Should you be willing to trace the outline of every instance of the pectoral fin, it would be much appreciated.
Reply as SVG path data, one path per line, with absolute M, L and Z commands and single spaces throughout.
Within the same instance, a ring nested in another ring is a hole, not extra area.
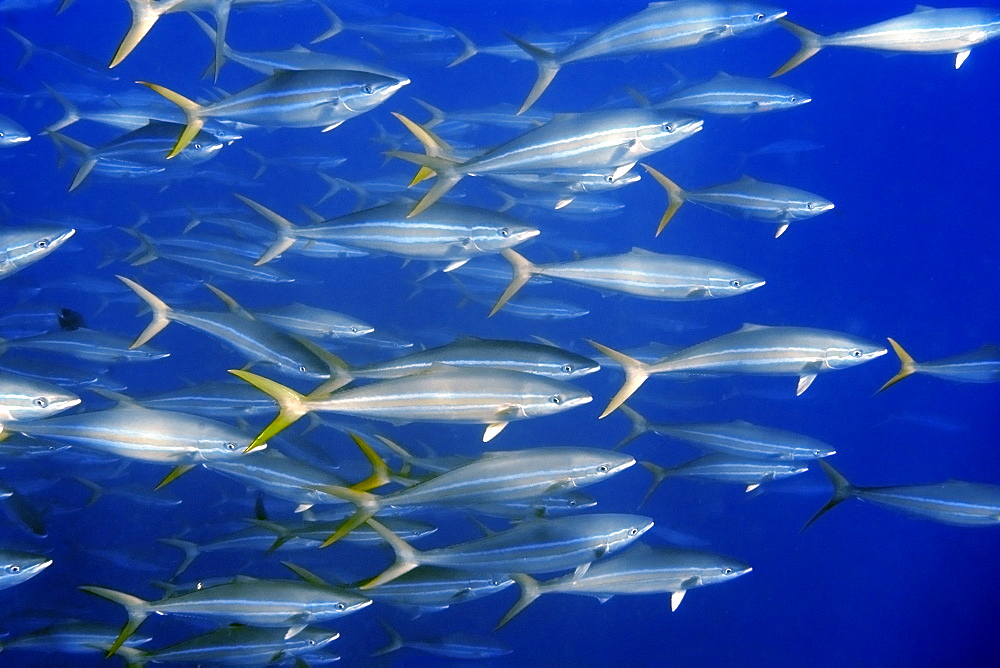
M 959 69 L 966 60 L 970 54 L 972 50 L 965 50 L 957 53 L 955 59 L 955 70 Z
M 796 396 L 803 394 L 808 389 L 815 379 L 817 375 L 815 372 L 809 372 L 800 376 L 797 386 L 796 392 Z
M 495 422 L 487 426 L 483 435 L 483 443 L 488 442 L 500 433 L 509 423 L 507 422 Z
M 671 594 L 671 612 L 676 611 L 686 594 L 686 590 L 679 590 L 681 591 L 676 591 Z

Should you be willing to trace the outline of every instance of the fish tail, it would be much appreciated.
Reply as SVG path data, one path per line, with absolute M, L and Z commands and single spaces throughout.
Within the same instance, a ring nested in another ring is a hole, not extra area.
M 93 149 L 85 144 L 60 133 L 51 130 L 46 132 L 52 139 L 58 147 L 66 146 L 78 154 L 81 160 L 81 163 L 68 190 L 73 191 L 83 182 L 97 164 Z
M 790 59 L 770 76 L 774 78 L 787 72 L 801 64 L 813 56 L 824 46 L 823 37 L 786 19 L 778 19 L 778 23 L 788 30 L 800 40 L 800 48 Z
M 310 44 L 316 44 L 332 37 L 338 34 L 344 30 L 344 23 L 334 11 L 323 2 L 317 2 L 329 21 L 330 25 L 326 30 L 311 41 Z
M 614 448 L 614 450 L 619 450 L 623 447 L 650 430 L 648 420 L 632 408 L 623 403 L 620 407 L 621 411 L 628 417 L 632 426 L 630 433 L 623 438 Z
M 353 373 L 354 369 L 339 357 L 306 338 L 294 334 L 289 335 L 325 363 L 330 373 L 330 378 L 308 394 L 308 398 L 313 399 L 325 398 L 337 390 L 353 381 L 355 377 Z
M 521 590 L 521 594 L 518 600 L 510 609 L 495 627 L 494 631 L 498 630 L 523 610 L 541 595 L 542 591 L 539 582 L 529 575 L 520 573 L 513 573 L 509 575 L 519 586 Z
M 381 656 L 398 650 L 404 647 L 404 641 L 401 635 L 383 619 L 380 618 L 379 621 L 389 636 L 389 643 L 385 646 L 373 653 L 371 656 Z
M 828 511 L 843 501 L 854 495 L 856 490 L 842 474 L 824 459 L 818 459 L 817 462 L 829 478 L 834 488 L 833 493 L 829 501 L 806 522 L 800 531 L 804 531 L 814 522 Z
M 510 283 L 492 308 L 488 316 L 492 316 L 502 308 L 539 270 L 538 266 L 529 261 L 512 249 L 508 248 L 501 251 L 501 255 L 510 263 L 513 273 Z
M 421 101 L 416 101 L 432 113 L 432 119 L 427 124 L 421 125 L 396 112 L 391 112 L 420 142 L 424 148 L 426 156 L 441 157 L 452 159 L 452 149 L 450 145 L 428 129 L 434 125 L 441 122 L 444 118 L 443 112 L 436 108 Z M 422 164 L 419 169 L 407 187 L 411 187 L 436 174 L 435 170 Z
M 131 345 L 130 349 L 138 348 L 146 343 L 170 323 L 172 309 L 169 306 L 149 291 L 134 281 L 118 274 L 116 277 L 129 287 L 144 301 L 148 304 L 153 313 L 153 320 Z
M 123 61 L 141 41 L 161 16 L 161 15 L 178 3 L 176 1 L 156 2 L 156 0 L 127 0 L 132 12 L 131 25 L 115 53 L 108 67 L 113 68 Z
M 545 91 L 557 74 L 561 66 L 559 59 L 553 53 L 508 34 L 506 36 L 529 55 L 536 63 L 538 70 L 538 74 L 534 84 L 516 115 L 521 115 L 530 108 Z
M 276 538 L 274 542 L 268 547 L 267 552 L 274 552 L 291 539 L 295 537 L 293 532 L 279 523 L 264 519 L 255 519 L 250 520 L 252 524 L 269 532 L 275 534 Z
M 153 243 L 149 237 L 139 232 L 137 227 L 145 221 L 141 221 L 131 228 L 119 228 L 123 231 L 133 237 L 139 242 L 139 246 L 122 260 L 133 266 L 139 266 L 156 260 L 159 256 L 157 251 Z
M 20 70 L 30 59 L 34 54 L 36 50 L 35 44 L 25 37 L 11 28 L 5 26 L 4 29 L 23 47 L 23 54 L 14 70 Z
M 114 653 L 120 656 L 124 659 L 127 668 L 141 668 L 147 664 L 151 659 L 151 653 L 145 651 L 137 647 L 123 646 L 116 649 Z M 97 649 L 106 651 L 109 648 L 100 646 L 93 646 Z
M 188 568 L 191 564 L 200 554 L 200 547 L 195 543 L 177 538 L 160 538 L 159 542 L 178 548 L 184 552 L 184 558 L 175 570 L 172 579 L 176 578 Z
M 45 132 L 50 133 L 63 129 L 81 119 L 78 108 L 71 102 L 49 85 L 43 82 L 43 86 L 47 89 L 52 98 L 60 104 L 64 111 L 63 116 L 58 120 L 47 127 Z
M 361 590 L 371 589 L 391 581 L 419 566 L 419 552 L 380 523 L 373 519 L 369 519 L 367 523 L 378 533 L 382 536 L 394 551 L 396 556 L 395 562 L 379 575 L 360 586 Z
M 438 174 L 438 178 L 435 183 L 407 215 L 407 218 L 412 218 L 428 208 L 445 194 L 465 176 L 458 168 L 463 164 L 455 160 L 441 156 L 424 155 L 403 151 L 388 151 L 386 155 L 399 158 L 429 168 Z
M 217 82 L 219 72 L 225 61 L 226 53 L 226 45 L 225 41 L 232 2 L 215 2 L 214 14 L 216 25 L 216 30 L 214 42 L 215 52 L 213 67 L 213 81 Z
M 127 639 L 134 633 L 151 612 L 148 602 L 123 592 L 96 586 L 80 586 L 82 591 L 98 596 L 119 604 L 124 607 L 128 616 L 128 620 L 113 644 L 107 649 L 106 658 L 113 656 Z
M 226 57 L 230 57 L 232 53 L 232 49 L 223 40 L 221 43 L 221 52 L 216 55 L 212 62 L 209 63 L 202 74 L 202 77 L 207 77 L 211 72 L 217 81 L 218 72 L 224 62 Z M 188 14 L 196 23 L 201 30 L 214 45 L 218 43 L 218 32 L 214 29 L 204 20 L 195 14 Z
M 244 452 L 248 452 L 265 443 L 269 439 L 285 429 L 310 411 L 306 397 L 291 389 L 272 380 L 244 370 L 228 370 L 233 374 L 271 396 L 279 405 L 279 414 L 251 443 Z
M 901 367 L 899 372 L 885 383 L 876 393 L 880 393 L 901 380 L 917 372 L 919 369 L 918 363 L 892 338 L 887 338 L 899 358 Z
M 372 467 L 372 474 L 366 479 L 350 487 L 351 490 L 363 492 L 378 488 L 391 482 L 389 474 L 389 468 L 379 454 L 358 435 L 352 432 L 348 433 L 368 460 Z
M 643 168 L 665 189 L 668 199 L 668 205 L 658 225 L 655 236 L 660 234 L 686 199 L 686 192 L 675 183 L 660 172 L 654 168 L 644 163 L 640 163 Z
M 175 104 L 184 112 L 186 121 L 185 127 L 167 156 L 168 159 L 177 156 L 201 130 L 205 122 L 201 115 L 203 111 L 202 106 L 162 86 L 144 81 L 139 81 L 137 83 L 146 86 Z
M 454 27 L 449 28 L 461 42 L 463 46 L 463 50 L 447 67 L 453 67 L 469 59 L 479 52 L 474 42 L 466 35 Z
M 295 243 L 297 239 L 296 233 L 297 229 L 292 223 L 275 212 L 252 200 L 241 195 L 233 193 L 235 197 L 273 224 L 276 229 L 276 239 L 254 264 L 258 266 L 268 263 L 277 257 Z
M 638 507 L 640 508 L 646 504 L 655 491 L 672 472 L 672 470 L 647 461 L 638 462 L 653 475 L 653 480 L 649 488 Z
M 604 418 L 624 403 L 645 381 L 649 377 L 648 365 L 594 341 L 588 340 L 591 345 L 614 361 L 620 364 L 625 372 L 625 379 L 620 390 L 611 400 L 603 413 L 599 417 Z

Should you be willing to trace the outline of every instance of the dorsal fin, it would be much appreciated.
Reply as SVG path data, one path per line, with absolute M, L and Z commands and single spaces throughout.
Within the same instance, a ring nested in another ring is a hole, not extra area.
M 631 247 L 630 254 L 637 255 L 652 256 L 656 256 L 660 254 L 638 247 Z
M 751 323 L 744 323 L 742 327 L 737 331 L 750 331 L 766 329 L 770 328 L 770 326 Z
M 717 80 L 719 79 L 724 80 L 728 79 L 732 79 L 736 77 L 734 77 L 728 73 L 723 71 L 720 71 L 712 78 Z
M 116 402 L 118 405 L 131 408 L 142 408 L 148 410 L 152 410 L 141 405 L 133 398 L 123 394 L 102 388 L 88 388 L 93 392 L 105 398 Z
M 231 313 L 245 317 L 252 318 L 252 315 L 230 296 L 226 293 L 212 285 L 208 283 L 203 284 L 216 295 L 227 307 Z
M 921 13 L 930 11 L 934 11 L 936 8 L 920 4 L 916 4 L 914 8 L 913 13 Z

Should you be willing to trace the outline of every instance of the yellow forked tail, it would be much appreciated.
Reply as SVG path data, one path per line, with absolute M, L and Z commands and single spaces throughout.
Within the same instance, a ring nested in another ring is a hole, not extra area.
M 899 372 L 885 383 L 876 393 L 880 393 L 903 379 L 915 373 L 919 370 L 917 362 L 892 338 L 887 338 L 899 358 L 901 367 Z
M 292 389 L 277 382 L 250 372 L 242 370 L 229 370 L 229 372 L 261 390 L 271 396 L 279 405 L 279 414 L 251 443 L 245 451 L 248 452 L 259 446 L 295 422 L 304 415 L 310 412 L 308 405 L 308 398 Z

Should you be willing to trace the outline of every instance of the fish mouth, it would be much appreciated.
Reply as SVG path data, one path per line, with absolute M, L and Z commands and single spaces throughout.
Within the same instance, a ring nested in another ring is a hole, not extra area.
M 751 280 L 744 282 L 742 287 L 744 291 L 749 291 L 754 290 L 765 285 L 767 280 L 761 279 L 758 280 Z
M 885 355 L 888 351 L 888 349 L 884 348 L 872 352 L 865 355 L 865 359 L 873 359 Z
M 588 394 L 563 401 L 562 408 L 569 408 L 586 404 L 592 401 L 594 398 Z

